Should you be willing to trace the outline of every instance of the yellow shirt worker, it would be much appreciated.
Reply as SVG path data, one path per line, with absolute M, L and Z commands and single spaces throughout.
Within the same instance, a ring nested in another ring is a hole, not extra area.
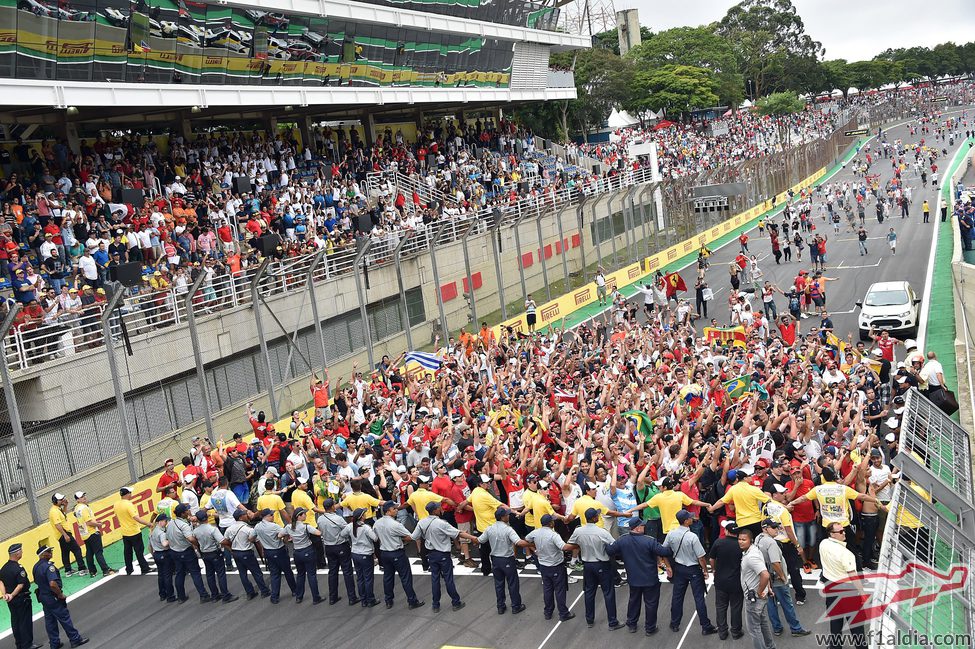
M 366 510 L 365 515 L 366 520 L 375 519 L 375 508 L 381 504 L 380 500 L 366 493 L 353 491 L 339 502 L 340 506 L 353 511 L 358 508 L 362 508 Z
M 419 486 L 410 496 L 407 500 L 407 504 L 413 509 L 414 513 L 418 520 L 422 520 L 429 516 L 425 506 L 430 502 L 445 502 L 443 497 L 429 490 L 426 486 L 430 479 L 428 476 L 421 476 Z
M 491 480 L 490 476 L 481 474 L 479 477 L 481 484 L 474 489 L 468 499 L 475 516 L 476 523 L 478 531 L 483 532 L 491 525 L 496 522 L 495 513 L 502 503 L 489 492 L 483 485 L 489 483 Z
M 265 494 L 259 497 L 257 503 L 257 512 L 267 508 L 274 512 L 273 521 L 279 525 L 284 526 L 284 520 L 282 517 L 282 512 L 285 512 L 285 504 L 280 495 L 266 491 Z
M 679 511 L 685 507 L 694 503 L 693 499 L 682 492 L 671 489 L 657 493 L 644 504 L 650 507 L 656 507 L 660 513 L 660 518 L 664 535 L 679 526 L 676 516 Z
M 597 509 L 600 515 L 595 523 L 598 527 L 605 528 L 604 523 L 604 517 L 609 515 L 609 508 L 595 499 L 596 490 L 598 485 L 592 482 L 586 482 L 586 492 L 574 502 L 571 512 L 572 519 L 578 519 L 584 523 L 585 521 L 585 513 L 589 508 Z
M 316 526 L 315 511 L 315 506 L 310 495 L 303 489 L 297 489 L 292 493 L 291 504 L 294 511 L 300 508 L 306 509 L 305 522 L 312 526 Z
M 145 574 L 153 571 L 144 556 L 145 548 L 141 532 L 141 526 L 149 526 L 150 522 L 140 516 L 135 504 L 131 500 L 133 491 L 128 487 L 123 487 L 119 489 L 120 500 L 113 505 L 114 514 L 120 525 L 120 531 L 123 537 L 123 556 L 127 574 L 133 574 L 133 555 L 140 565 L 141 573 Z
M 728 481 L 733 484 L 727 489 L 725 495 L 717 502 L 707 508 L 712 512 L 726 504 L 733 503 L 735 508 L 736 524 L 739 528 L 760 523 L 764 516 L 762 505 L 770 501 L 771 497 L 760 489 L 744 481 L 745 473 L 733 469 L 728 472 Z

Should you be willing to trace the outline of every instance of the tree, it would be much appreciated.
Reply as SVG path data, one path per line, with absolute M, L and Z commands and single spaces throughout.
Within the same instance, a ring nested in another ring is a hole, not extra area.
M 701 68 L 709 71 L 715 84 L 719 102 L 736 108 L 744 96 L 744 79 L 740 73 L 734 51 L 725 39 L 718 37 L 711 25 L 697 27 L 679 27 L 659 32 L 629 53 L 627 57 L 633 59 L 638 69 L 646 69 L 668 65 L 680 65 Z
M 795 92 L 778 92 L 763 97 L 756 101 L 756 109 L 760 115 L 777 118 L 779 141 L 784 146 L 788 129 L 787 121 L 780 118 L 802 111 L 805 107 L 805 102 L 800 99 Z
M 852 78 L 847 61 L 844 59 L 835 59 L 822 62 L 823 68 L 826 74 L 826 83 L 828 91 L 839 90 L 843 93 L 844 98 L 847 98 L 850 87 L 853 85 Z
M 783 89 L 789 86 L 782 80 L 787 76 L 789 60 L 810 58 L 818 59 L 822 52 L 822 45 L 806 34 L 804 24 L 790 0 L 745 0 L 731 8 L 717 26 L 717 34 L 727 40 L 735 52 L 741 72 L 751 81 L 754 96 L 759 97 L 771 90 Z
M 624 106 L 628 110 L 632 110 L 639 115 L 646 115 L 648 111 L 663 111 L 669 115 L 674 115 L 698 108 L 714 106 L 718 100 L 715 84 L 709 71 L 699 67 L 683 65 L 666 65 L 658 68 L 642 69 L 634 73 L 634 93 Z

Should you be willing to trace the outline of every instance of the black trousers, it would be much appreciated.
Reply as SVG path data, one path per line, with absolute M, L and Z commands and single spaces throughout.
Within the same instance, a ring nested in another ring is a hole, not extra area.
M 144 556 L 145 552 L 144 542 L 141 533 L 129 536 L 123 536 L 123 549 L 124 563 L 128 574 L 133 573 L 133 553 L 138 562 L 141 570 L 144 573 L 148 572 L 150 567 Z
M 586 622 L 590 623 L 594 621 L 596 593 L 598 589 L 602 589 L 609 625 L 614 625 L 618 623 L 614 585 L 615 572 L 612 565 L 609 561 L 584 562 L 583 581 L 585 612 Z
M 482 574 L 486 576 L 492 573 L 492 564 L 490 552 L 490 544 L 486 542 L 482 542 L 479 546 L 481 567 L 480 568 Z
M 104 557 L 102 537 L 102 534 L 96 533 L 91 535 L 85 540 L 86 559 L 87 569 L 92 575 L 96 574 L 96 561 L 104 574 L 110 569 Z
M 876 537 L 880 522 L 880 518 L 879 514 L 869 515 L 861 515 L 860 519 L 863 533 L 862 548 L 864 566 L 868 567 L 874 562 L 874 548 L 877 541 Z
M 329 600 L 333 603 L 339 599 L 339 573 L 340 567 L 343 574 L 346 591 L 350 601 L 357 599 L 355 582 L 350 545 L 349 542 L 337 545 L 325 545 L 324 549 L 328 565 L 328 582 Z
M 786 566 L 795 594 L 797 601 L 805 601 L 807 594 L 802 582 L 801 568 L 803 564 L 803 559 L 799 556 L 799 552 L 795 545 L 791 543 L 780 543 L 780 549 L 786 562 Z
M 835 642 L 842 637 L 847 618 L 841 616 L 833 618 L 829 621 L 830 631 L 829 638 L 834 640 L 833 643 L 828 644 L 828 649 L 843 649 L 843 644 Z M 857 626 L 855 627 L 850 627 L 849 632 L 852 637 L 854 642 L 853 649 L 866 649 L 866 639 L 863 626 Z M 828 612 L 839 595 L 825 596 L 825 605 Z
M 744 597 L 742 590 L 740 588 L 732 590 L 715 589 L 716 601 L 716 625 L 720 633 L 726 633 L 730 630 L 736 635 L 743 633 L 743 623 L 742 614 Z M 730 626 L 729 623 L 729 611 L 730 613 Z
M 660 591 L 659 583 L 655 585 L 641 587 L 629 585 L 629 595 L 627 609 L 626 625 L 631 628 L 635 628 L 639 619 L 641 606 L 645 609 L 645 630 L 650 633 L 657 628 L 657 619 Z
M 566 600 L 567 596 L 567 575 L 565 563 L 554 566 L 538 566 L 542 578 L 544 611 L 546 617 L 553 615 L 555 608 L 558 607 L 560 618 L 565 618 L 569 613 Z
M 85 569 L 85 565 L 80 546 L 74 536 L 70 536 L 66 540 L 62 534 L 58 539 L 58 541 L 65 570 L 72 570 L 72 559 L 71 555 L 73 555 L 78 567 L 79 571 Z
M 8 606 L 11 618 L 11 626 L 16 649 L 28 649 L 33 646 L 33 634 L 32 607 L 30 595 L 22 594 L 8 602 Z

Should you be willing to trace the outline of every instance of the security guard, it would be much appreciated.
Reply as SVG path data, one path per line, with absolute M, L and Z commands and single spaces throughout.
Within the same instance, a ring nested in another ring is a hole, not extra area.
M 9 560 L 0 569 L 0 595 L 7 602 L 11 617 L 11 627 L 15 642 L 16 649 L 40 649 L 41 645 L 33 643 L 32 608 L 30 598 L 30 581 L 26 571 L 19 563 L 23 555 L 22 543 L 14 543 L 9 546 L 8 551 Z
M 76 503 L 73 512 L 78 525 L 78 530 L 85 547 L 87 569 L 89 576 L 94 578 L 97 574 L 96 561 L 101 568 L 104 575 L 113 575 L 117 572 L 108 566 L 104 556 L 101 530 L 90 506 L 85 492 L 77 491 L 74 495 Z
M 205 589 L 197 556 L 195 551 L 199 546 L 198 542 L 193 533 L 193 529 L 189 521 L 190 505 L 181 503 L 174 508 L 175 517 L 167 525 L 166 531 L 175 566 L 174 586 L 177 598 L 181 603 L 188 600 L 185 589 L 185 576 L 189 574 L 200 597 L 201 603 L 208 603 L 212 599 L 209 593 Z
M 490 545 L 490 560 L 493 572 L 498 614 L 506 613 L 505 583 L 506 581 L 511 600 L 513 614 L 518 614 L 526 609 L 521 598 L 519 577 L 514 556 L 514 547 L 528 547 L 531 543 L 521 539 L 509 524 L 510 509 L 500 506 L 495 512 L 495 523 L 487 528 L 478 538 L 478 543 Z
M 539 518 L 540 526 L 527 535 L 526 540 L 532 544 L 542 579 L 544 606 L 544 616 L 547 621 L 551 619 L 557 605 L 560 621 L 566 621 L 575 617 L 569 610 L 566 602 L 568 581 L 565 563 L 564 542 L 562 538 L 554 529 L 555 516 L 545 513 Z
M 570 537 L 566 546 L 566 550 L 579 550 L 583 566 L 583 584 L 585 596 L 585 617 L 589 628 L 594 627 L 595 611 L 595 599 L 597 588 L 602 589 L 610 630 L 616 630 L 624 627 L 617 619 L 616 603 L 614 587 L 615 571 L 605 548 L 615 541 L 610 533 L 598 525 L 600 517 L 600 509 L 590 508 L 584 512 L 586 523 L 574 531 Z
M 382 506 L 382 515 L 374 526 L 374 530 L 379 539 L 380 549 L 380 562 L 383 572 L 383 585 L 386 608 L 392 608 L 394 599 L 394 578 L 397 571 L 411 610 L 424 606 L 425 602 L 418 598 L 413 588 L 411 569 L 404 550 L 404 542 L 409 542 L 413 540 L 409 532 L 395 517 L 398 507 L 394 501 L 386 501 Z
M 299 507 L 294 510 L 291 523 L 285 528 L 292 541 L 294 550 L 294 561 L 297 571 L 295 595 L 296 604 L 303 600 L 306 578 L 313 598 L 312 603 L 317 605 L 325 600 L 320 595 L 316 572 L 317 568 L 317 558 L 312 542 L 312 537 L 323 534 L 317 528 L 307 524 L 305 517 L 308 512 L 305 508 Z
M 268 508 L 263 508 L 258 514 L 261 520 L 255 527 L 255 531 L 257 538 L 264 550 L 264 557 L 266 565 L 270 572 L 270 602 L 275 605 L 280 601 L 281 579 L 283 574 L 293 595 L 295 595 L 296 587 L 295 578 L 284 542 L 287 537 L 285 529 L 272 520 L 275 515 L 274 511 Z
M 708 615 L 705 597 L 706 593 L 705 583 L 708 576 L 708 570 L 705 551 L 698 536 L 689 529 L 696 517 L 690 512 L 682 509 L 675 515 L 680 526 L 667 534 L 664 543 L 673 553 L 673 594 L 670 627 L 673 632 L 679 631 L 683 612 L 684 597 L 688 584 L 691 587 L 703 635 L 708 636 L 718 632 L 717 628 L 713 626 Z
M 196 512 L 195 517 L 198 523 L 194 531 L 194 535 L 198 543 L 201 556 L 207 572 L 207 584 L 214 600 L 228 602 L 236 601 L 238 597 L 229 592 L 223 555 L 223 548 L 229 548 L 230 544 L 219 530 L 208 522 L 209 516 L 207 510 L 201 509 Z
M 347 524 L 342 533 L 342 538 L 351 543 L 351 556 L 355 569 L 358 594 L 362 607 L 373 607 L 379 603 L 374 594 L 374 559 L 376 546 L 378 538 L 372 527 L 364 522 L 367 512 L 366 508 L 356 508 L 352 514 L 352 522 Z
M 671 550 L 657 542 L 655 538 L 646 534 L 646 521 L 638 516 L 630 519 L 629 527 L 630 533 L 622 536 L 614 543 L 607 547 L 607 553 L 612 557 L 622 559 L 626 570 L 629 591 L 626 624 L 631 633 L 635 633 L 640 614 L 641 602 L 645 609 L 645 632 L 648 637 L 657 632 L 657 615 L 660 591 L 660 583 L 658 573 L 658 563 L 662 563 L 660 557 L 668 557 L 673 555 Z
M 256 530 L 246 523 L 251 514 L 245 509 L 236 509 L 233 514 L 234 523 L 227 529 L 225 537 L 230 540 L 233 559 L 238 570 L 240 579 L 248 600 L 254 599 L 258 592 L 254 588 L 248 577 L 248 572 L 253 576 L 262 597 L 267 597 L 271 594 L 265 581 L 256 556 L 255 550 L 263 556 L 263 549 L 257 539 Z
M 160 601 L 176 602 L 173 579 L 175 566 L 167 534 L 167 526 L 170 520 L 169 516 L 161 512 L 157 517 L 151 530 L 149 536 L 150 549 L 157 569 L 157 584 Z
M 356 594 L 355 583 L 350 544 L 348 540 L 343 540 L 342 533 L 347 524 L 344 518 L 336 513 L 336 501 L 331 498 L 326 498 L 322 503 L 324 511 L 318 518 L 317 522 L 322 538 L 328 569 L 329 604 L 333 605 L 341 599 L 339 592 L 339 569 L 342 571 L 350 606 L 357 604 L 359 600 Z
M 37 589 L 36 595 L 43 608 L 45 625 L 51 647 L 56 649 L 62 646 L 59 635 L 59 624 L 64 629 L 72 647 L 77 647 L 88 643 L 89 639 L 82 636 L 73 624 L 66 604 L 67 596 L 63 593 L 61 576 L 56 566 L 51 561 L 53 554 L 53 549 L 48 546 L 42 546 L 37 551 L 38 561 L 33 568 L 33 577 Z
M 432 611 L 437 612 L 440 608 L 441 589 L 440 582 L 442 576 L 448 594 L 451 598 L 452 610 L 457 611 L 465 607 L 455 586 L 451 551 L 454 539 L 460 537 L 475 543 L 477 539 L 473 535 L 460 531 L 442 518 L 443 510 L 440 502 L 432 501 L 424 505 L 428 516 L 419 522 L 414 530 L 413 537 L 418 543 L 422 542 L 427 551 L 431 575 L 432 597 Z

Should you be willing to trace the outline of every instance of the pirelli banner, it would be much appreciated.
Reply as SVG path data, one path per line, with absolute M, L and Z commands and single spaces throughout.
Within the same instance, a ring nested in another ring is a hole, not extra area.
M 707 246 L 730 232 L 748 224 L 773 207 L 773 203 L 769 200 L 732 217 L 718 225 L 680 242 L 660 252 L 612 273 L 607 276 L 607 288 L 610 293 L 616 288 L 630 285 L 659 270 L 676 270 L 669 266 L 689 254 L 695 254 L 700 248 Z M 536 330 L 540 331 L 549 325 L 560 326 L 566 317 L 597 299 L 595 284 L 590 283 L 585 286 L 551 301 L 539 305 L 536 311 Z M 509 327 L 516 333 L 527 333 L 527 323 L 525 313 L 502 322 L 493 330 L 498 337 Z M 826 174 L 826 169 L 822 168 L 791 188 L 794 194 L 811 187 Z M 784 192 L 776 197 L 775 205 L 782 205 L 788 198 L 788 192 Z

